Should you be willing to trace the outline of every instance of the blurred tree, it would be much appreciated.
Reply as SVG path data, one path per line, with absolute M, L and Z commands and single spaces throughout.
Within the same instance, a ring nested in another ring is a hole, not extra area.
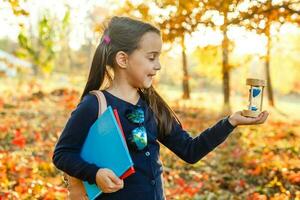
M 17 21 L 16 23 L 20 26 L 18 27 L 23 27 L 24 25 L 23 20 L 28 18 L 30 15 L 29 11 L 25 9 L 23 3 L 27 1 L 25 0 L 5 0 L 2 2 L 7 2 L 11 9 L 14 15 L 16 16 Z M 6 38 L 8 39 L 1 39 L 0 44 L 0 48 L 4 49 L 6 51 L 11 53 L 12 52 L 17 48 L 18 44 L 10 39 Z
M 177 39 L 179 39 L 180 44 L 182 51 L 182 61 L 183 77 L 182 82 L 183 92 L 182 99 L 189 99 L 190 97 L 189 75 L 188 68 L 188 63 L 186 53 L 186 47 L 185 45 L 186 35 L 195 32 L 201 20 L 201 18 L 205 12 L 203 9 L 205 5 L 199 1 L 185 1 L 181 0 L 177 1 L 170 1 L 166 0 L 164 1 L 157 1 L 157 6 L 161 9 L 174 8 L 168 13 L 167 17 L 160 16 L 159 26 L 161 30 L 163 39 L 166 42 L 173 42 Z
M 18 38 L 20 49 L 17 50 L 17 56 L 22 57 L 28 58 L 32 61 L 34 68 L 35 74 L 51 73 L 54 67 L 55 51 L 56 32 L 55 32 L 54 26 L 51 22 L 50 18 L 45 14 L 38 22 L 38 33 L 36 37 L 30 34 L 28 30 L 22 25 Z
M 300 58 L 299 56 L 300 50 L 299 46 L 300 42 L 299 36 L 300 34 L 300 29 L 292 24 L 284 24 L 276 34 L 275 36 L 272 30 L 272 41 L 271 58 L 272 58 L 270 63 L 271 69 L 272 84 L 274 89 L 281 94 L 290 95 L 294 93 L 300 93 L 299 86 L 297 91 L 297 86 L 300 82 L 298 77 L 300 77 L 300 66 L 299 68 Z M 275 95 L 275 102 L 276 110 L 280 109 L 278 106 Z M 263 60 L 265 60 L 265 56 L 263 56 Z M 274 28 L 271 29 L 274 30 Z
M 54 69 L 57 55 L 60 55 L 59 63 L 61 66 L 68 65 L 70 58 L 70 52 L 68 36 L 69 32 L 68 28 L 69 24 L 70 11 L 67 10 L 62 20 L 60 20 L 53 16 L 47 10 L 43 15 L 38 21 L 37 27 L 37 34 L 32 29 L 32 24 L 28 27 L 20 24 L 20 32 L 18 38 L 20 48 L 15 52 L 19 57 L 28 58 L 32 61 L 34 68 L 35 74 L 47 74 L 51 73 Z
M 230 42 L 227 35 L 229 28 L 233 26 L 241 26 L 246 21 L 250 21 L 257 16 L 272 16 L 272 12 L 280 12 L 283 5 L 280 3 L 272 4 L 271 6 L 267 6 L 269 1 L 262 1 L 258 0 L 254 1 L 246 0 L 222 0 L 220 1 L 206 1 L 205 5 L 207 12 L 207 17 L 210 18 L 216 27 L 219 27 L 223 35 L 222 46 L 222 66 L 223 82 L 224 104 L 224 113 L 229 113 L 231 109 L 230 108 L 230 72 L 231 68 L 229 62 L 229 47 Z M 269 90 L 272 90 L 272 87 L 268 87 Z M 269 80 L 268 83 L 272 83 Z M 287 2 L 290 4 L 291 1 Z
M 34 32 L 32 23 L 27 27 L 21 19 L 19 23 L 20 31 L 18 37 L 19 49 L 15 52 L 17 56 L 30 59 L 33 64 L 33 67 L 35 74 L 44 73 L 51 73 L 54 68 L 55 64 L 56 55 L 61 52 L 59 61 L 61 65 L 69 65 L 70 57 L 69 40 L 68 36 L 70 32 L 69 28 L 70 22 L 70 8 L 66 5 L 66 11 L 64 16 L 62 20 L 57 19 L 55 16 L 51 16 L 50 11 L 46 10 L 42 17 L 38 20 L 37 29 L 37 33 Z M 10 3 L 14 15 L 22 17 L 29 17 L 30 13 L 23 6 L 26 0 L 4 0 Z
M 57 45 L 60 48 L 57 61 L 58 63 L 54 65 L 57 65 L 61 67 L 59 68 L 65 68 L 69 69 L 74 65 L 71 65 L 71 59 L 72 61 L 71 55 L 71 51 L 69 43 L 71 29 L 70 28 L 70 23 L 71 21 L 70 16 L 71 14 L 70 7 L 66 5 L 66 11 L 64 16 L 61 22 L 60 26 L 57 27 L 56 31 L 58 31 L 59 36 L 59 40 L 57 44 Z
M 29 13 L 22 5 L 22 3 L 26 1 L 27 0 L 4 0 L 4 2 L 9 2 L 10 5 L 14 14 L 14 15 L 19 16 L 28 16 L 29 14 Z
M 245 26 L 247 29 L 254 30 L 259 34 L 263 34 L 267 38 L 267 42 L 265 60 L 265 69 L 266 73 L 267 87 L 268 101 L 270 106 L 275 107 L 275 105 L 273 93 L 273 89 L 270 72 L 271 49 L 272 47 L 272 38 L 271 29 L 273 24 L 282 25 L 288 22 L 293 23 L 300 25 L 300 15 L 299 17 L 300 10 L 298 10 L 300 5 L 300 1 L 282 0 L 284 1 L 274 1 L 268 0 L 260 4 L 258 8 L 256 6 L 251 8 L 250 10 L 257 9 L 259 8 L 261 11 L 254 15 L 252 18 L 242 21 L 241 25 Z M 277 28 L 281 28 L 278 25 Z
M 210 79 L 211 81 L 215 82 L 219 80 L 221 80 L 222 73 L 221 69 L 222 51 L 220 46 L 210 45 L 202 47 L 197 47 L 193 53 L 193 57 L 196 59 L 200 66 L 201 67 L 196 67 L 195 72 L 197 74 L 200 76 L 206 77 Z
M 206 17 L 210 19 L 214 25 L 215 29 L 217 26 L 223 34 L 222 45 L 222 70 L 223 92 L 223 103 L 224 101 L 223 107 L 223 111 L 225 115 L 231 112 L 230 101 L 230 74 L 231 66 L 229 63 L 230 41 L 228 37 L 228 31 L 231 26 L 239 26 L 242 20 L 248 19 L 253 17 L 253 15 L 258 11 L 256 9 L 248 10 L 253 7 L 246 7 L 242 5 L 249 3 L 250 2 L 246 0 L 242 1 L 238 0 L 222 0 L 218 1 L 206 1 L 205 5 L 207 12 Z

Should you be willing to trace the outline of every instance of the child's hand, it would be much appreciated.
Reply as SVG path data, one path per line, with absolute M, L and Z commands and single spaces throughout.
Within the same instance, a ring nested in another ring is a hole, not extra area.
M 242 115 L 242 111 L 240 111 L 233 113 L 228 119 L 230 123 L 234 126 L 242 125 L 246 125 L 263 124 L 265 122 L 269 114 L 267 111 L 263 111 L 259 116 L 255 118 L 245 117 Z
M 105 193 L 110 193 L 115 192 L 123 188 L 124 184 L 123 180 L 117 177 L 114 172 L 109 169 L 105 168 L 104 168 L 97 170 L 96 179 L 97 186 L 101 188 L 101 190 Z

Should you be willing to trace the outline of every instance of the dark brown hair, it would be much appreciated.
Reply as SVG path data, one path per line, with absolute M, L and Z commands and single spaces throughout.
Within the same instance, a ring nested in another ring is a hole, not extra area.
M 118 51 L 124 51 L 129 55 L 138 48 L 140 40 L 145 33 L 150 32 L 154 32 L 160 35 L 160 30 L 150 24 L 127 17 L 117 17 L 115 16 L 109 21 L 108 25 L 104 30 L 100 43 L 96 49 L 93 59 L 88 78 L 88 80 L 84 89 L 81 99 L 90 91 L 99 89 L 105 87 L 104 80 L 108 80 L 110 84 L 113 79 L 109 70 L 108 65 L 112 70 L 115 66 L 115 57 Z M 137 90 L 141 96 L 148 104 L 153 111 L 156 118 L 155 119 L 158 125 L 158 137 L 162 139 L 171 132 L 174 119 L 181 125 L 181 124 L 175 113 L 167 104 L 152 86 L 150 88 Z M 107 35 L 110 39 L 109 44 L 106 39 Z

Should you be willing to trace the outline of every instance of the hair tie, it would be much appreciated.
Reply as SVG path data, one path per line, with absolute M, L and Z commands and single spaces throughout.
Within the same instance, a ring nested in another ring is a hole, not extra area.
M 110 37 L 108 35 L 104 35 L 104 38 L 103 39 L 106 45 L 107 44 L 108 45 L 111 41 Z

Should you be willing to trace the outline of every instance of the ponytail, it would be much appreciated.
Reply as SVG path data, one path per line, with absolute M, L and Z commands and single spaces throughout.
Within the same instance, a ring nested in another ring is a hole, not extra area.
M 85 95 L 89 93 L 89 91 L 96 90 L 100 89 L 104 81 L 105 77 L 109 78 L 110 80 L 112 79 L 109 74 L 107 67 L 108 62 L 109 50 L 108 43 L 107 45 L 104 41 L 104 35 L 101 40 L 101 41 L 96 50 L 93 58 L 92 63 L 87 82 L 80 100 L 82 100 Z
M 176 114 L 168 105 L 164 100 L 158 93 L 154 88 L 153 86 L 150 87 L 145 89 L 139 90 L 140 94 L 142 94 L 143 98 L 145 99 L 155 115 L 155 119 L 157 124 L 158 124 L 158 135 L 159 139 L 161 139 L 170 134 L 172 130 L 174 120 L 182 126 L 182 125 Z

